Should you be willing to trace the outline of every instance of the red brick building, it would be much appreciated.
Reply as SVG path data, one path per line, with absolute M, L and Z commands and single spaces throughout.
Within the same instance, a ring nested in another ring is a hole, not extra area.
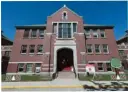
M 128 33 L 126 34 L 124 35 L 126 36 L 124 36 L 118 40 L 117 41 L 118 48 L 121 61 L 122 61 L 123 69 L 128 70 Z M 128 31 L 128 30 L 126 31 L 127 33 Z
M 9 39 L 3 35 L 3 34 L 2 32 L 1 39 L 1 49 L 2 59 L 1 57 L 2 61 L 1 59 L 2 63 L 1 66 L 2 64 L 2 74 L 5 74 L 7 70 L 8 63 L 10 59 L 10 56 L 12 49 L 13 42 Z
M 113 57 L 119 58 L 118 48 L 116 42 L 113 31 L 113 26 L 104 25 L 93 25 L 85 23 L 84 25 L 83 17 L 78 15 L 73 11 L 64 5 L 64 7 L 63 7 L 50 16 L 47 17 L 47 22 L 46 24 L 36 25 L 16 26 L 16 34 L 13 47 L 12 50 L 11 59 L 9 63 L 8 69 L 8 73 L 14 73 L 31 74 L 40 72 L 41 73 L 46 73 L 50 72 L 50 74 L 56 73 L 57 71 L 61 72 L 62 71 L 66 71 L 70 72 L 72 68 L 71 69 L 72 66 L 76 74 L 85 72 L 85 64 L 89 63 L 94 64 L 95 64 L 96 70 L 97 72 L 102 73 L 106 73 L 110 72 L 111 74 L 112 70 L 110 64 L 110 59 Z

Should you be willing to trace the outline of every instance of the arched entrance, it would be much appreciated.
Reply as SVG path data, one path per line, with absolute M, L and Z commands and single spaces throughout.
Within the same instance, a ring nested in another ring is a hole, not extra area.
M 73 53 L 72 49 L 64 48 L 62 48 L 58 50 L 57 53 L 57 72 L 64 71 L 71 72 L 74 68 L 73 57 Z

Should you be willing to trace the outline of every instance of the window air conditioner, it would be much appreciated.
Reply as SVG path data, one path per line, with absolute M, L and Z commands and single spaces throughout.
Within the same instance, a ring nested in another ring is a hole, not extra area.
M 34 72 L 39 73 L 41 68 L 40 67 L 36 67 L 36 71 Z

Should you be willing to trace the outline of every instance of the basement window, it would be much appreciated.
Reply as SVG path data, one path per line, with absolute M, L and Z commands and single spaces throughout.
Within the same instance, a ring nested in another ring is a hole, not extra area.
M 18 72 L 24 72 L 24 65 L 25 64 L 22 63 L 18 64 Z

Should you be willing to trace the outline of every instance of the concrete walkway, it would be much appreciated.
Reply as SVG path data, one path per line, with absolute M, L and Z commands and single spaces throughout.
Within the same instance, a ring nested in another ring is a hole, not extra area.
M 2 89 L 11 88 L 76 88 L 91 87 L 89 86 L 97 88 L 101 86 L 101 85 L 103 86 L 107 85 L 111 86 L 115 86 L 115 84 L 117 88 L 118 86 L 123 87 L 128 87 L 128 81 L 93 81 L 95 82 L 87 81 L 80 81 L 77 79 L 64 79 L 58 78 L 52 81 L 47 81 L 31 82 L 2 82 Z

